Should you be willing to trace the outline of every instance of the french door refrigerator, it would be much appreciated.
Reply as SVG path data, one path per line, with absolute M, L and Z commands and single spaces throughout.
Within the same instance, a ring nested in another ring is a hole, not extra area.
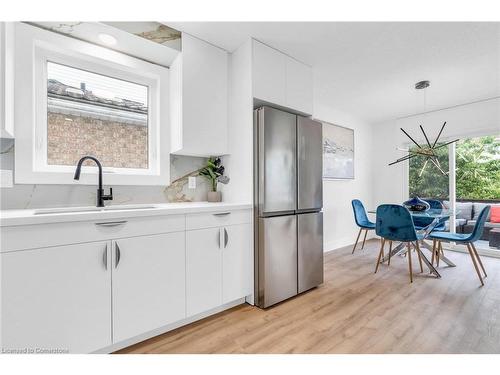
M 254 110 L 254 194 L 255 210 L 255 302 L 257 306 L 265 308 L 280 302 L 315 287 L 323 282 L 323 229 L 322 202 L 322 127 L 320 123 L 307 118 L 265 106 Z

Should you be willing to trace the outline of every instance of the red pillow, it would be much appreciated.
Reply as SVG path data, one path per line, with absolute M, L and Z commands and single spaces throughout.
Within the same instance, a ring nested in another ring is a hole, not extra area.
M 500 223 L 500 206 L 492 206 L 491 209 L 490 218 L 490 222 L 495 223 Z

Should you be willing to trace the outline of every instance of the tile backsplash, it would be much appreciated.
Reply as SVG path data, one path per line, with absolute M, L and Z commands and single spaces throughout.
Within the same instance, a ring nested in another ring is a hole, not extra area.
M 206 165 L 207 158 L 172 155 L 170 157 L 171 168 L 170 172 L 171 176 L 171 181 L 176 181 L 169 186 L 165 188 L 166 197 L 168 202 L 178 202 L 203 201 L 207 199 L 207 194 L 209 187 L 207 179 L 202 176 L 195 176 L 196 182 L 196 189 L 188 189 L 188 177 L 191 175 L 197 175 L 196 171 Z

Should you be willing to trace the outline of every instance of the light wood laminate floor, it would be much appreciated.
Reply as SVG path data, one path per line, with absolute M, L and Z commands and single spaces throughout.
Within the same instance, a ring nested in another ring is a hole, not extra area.
M 456 268 L 439 267 L 442 279 L 419 273 L 418 263 L 414 254 L 414 283 L 409 284 L 407 258 L 396 256 L 391 262 L 391 266 L 381 265 L 377 274 L 373 273 L 379 245 L 377 240 L 368 241 L 364 250 L 357 250 L 353 256 L 349 247 L 325 254 L 325 281 L 322 286 L 266 310 L 262 310 L 248 305 L 243 305 L 124 349 L 118 353 L 500 353 L 500 259 L 482 257 L 488 276 L 482 288 L 468 255 L 454 252 L 446 252 L 450 259 L 457 264 Z

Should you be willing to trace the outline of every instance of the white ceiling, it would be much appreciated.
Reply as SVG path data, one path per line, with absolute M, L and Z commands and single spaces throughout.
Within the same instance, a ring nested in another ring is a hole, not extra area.
M 277 22 L 254 22 L 250 23 L 222 22 L 164 22 L 170 26 L 189 33 L 232 52 L 249 37 L 253 37 L 314 67 L 316 85 L 336 108 L 373 123 L 413 114 L 423 110 L 423 96 L 417 93 L 413 88 L 415 82 L 426 79 L 431 81 L 431 86 L 427 91 L 427 111 L 500 96 L 500 23 L 405 23 L 333 22 L 329 23 Z

